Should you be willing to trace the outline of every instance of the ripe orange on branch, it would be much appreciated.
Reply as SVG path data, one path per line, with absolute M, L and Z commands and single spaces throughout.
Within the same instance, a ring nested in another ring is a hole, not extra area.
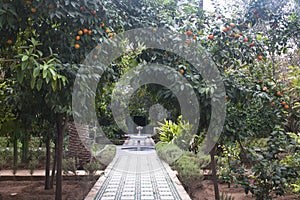
M 83 31 L 81 30 L 79 30 L 78 33 L 79 36 L 83 35 Z
M 262 60 L 263 58 L 262 54 L 261 56 L 260 54 L 257 58 L 259 59 L 257 60 Z
M 36 13 L 37 9 L 33 7 L 32 9 L 31 7 L 31 12 L 34 13 Z
M 213 40 L 214 38 L 214 34 L 213 36 L 212 34 L 208 36 L 208 39 Z
M 285 110 L 286 109 L 289 109 L 289 105 L 285 104 L 287 105 L 284 105 Z
M 81 46 L 77 43 L 74 45 L 75 49 L 79 49 L 80 47 Z
M 193 34 L 192 31 L 189 30 L 185 33 L 189 36 L 191 36 Z
M 78 34 L 75 38 L 75 40 L 78 40 L 76 41 L 80 40 L 80 36 Z
M 279 98 L 281 96 L 281 92 L 279 91 L 277 91 L 276 94 Z
M 13 42 L 11 39 L 8 39 L 7 42 L 7 44 L 11 45 Z

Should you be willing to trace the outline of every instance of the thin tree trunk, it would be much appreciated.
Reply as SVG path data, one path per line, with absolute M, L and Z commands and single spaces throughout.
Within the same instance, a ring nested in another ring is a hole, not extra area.
M 212 178 L 214 186 L 215 198 L 215 200 L 220 200 L 220 195 L 219 191 L 218 182 L 217 174 L 216 165 L 215 156 L 216 146 L 215 146 L 210 153 L 211 161 Z
M 56 137 L 54 141 L 55 145 L 53 159 L 53 165 L 51 175 L 50 185 L 50 189 L 54 188 L 53 187 L 55 174 L 56 168 L 56 159 L 57 155 L 56 157 L 57 151 L 57 139 Z
M 46 154 L 45 171 L 45 190 L 47 190 L 51 188 L 50 183 L 50 164 L 51 158 L 50 153 L 51 155 L 50 146 L 50 138 L 49 133 L 47 133 L 46 140 Z
M 13 174 L 16 174 L 18 162 L 18 140 L 17 135 L 14 131 L 13 146 Z
M 63 150 L 63 144 L 64 134 L 67 127 L 67 120 L 65 115 L 64 114 L 60 114 L 59 116 L 58 114 L 57 125 L 58 134 L 57 141 L 57 164 L 56 183 L 56 187 L 55 200 L 62 200 L 62 168 Z
M 30 139 L 28 135 L 26 133 L 24 136 L 23 134 L 22 141 L 22 148 L 21 161 L 24 163 L 28 162 L 28 157 L 29 145 L 29 141 Z

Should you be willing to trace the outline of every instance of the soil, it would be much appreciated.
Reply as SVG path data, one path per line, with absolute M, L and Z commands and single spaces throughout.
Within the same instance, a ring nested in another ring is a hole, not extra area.
M 214 189 L 213 184 L 211 180 L 204 180 L 203 183 L 203 187 L 199 188 L 192 192 L 191 198 L 194 200 L 214 200 Z M 231 196 L 236 200 L 253 200 L 256 198 L 253 198 L 251 193 L 250 192 L 247 196 L 245 193 L 243 188 L 239 187 L 235 188 L 233 184 L 229 189 L 227 184 L 219 184 L 219 188 L 220 192 Z M 273 200 L 299 200 L 300 198 L 295 195 L 285 195 L 287 196 L 273 198 L 275 199 Z
M 0 181 L 0 200 L 55 200 L 55 189 L 45 190 L 44 189 L 44 181 Z M 97 180 L 89 180 L 88 181 L 86 177 L 79 180 L 63 180 L 63 200 L 82 200 L 88 193 L 93 186 Z M 55 188 L 55 184 L 54 187 Z

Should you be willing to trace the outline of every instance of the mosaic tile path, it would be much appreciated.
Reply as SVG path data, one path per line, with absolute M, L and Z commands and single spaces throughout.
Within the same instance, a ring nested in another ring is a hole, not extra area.
M 174 177 L 171 178 L 169 172 L 166 168 L 164 163 L 159 159 L 154 149 L 149 148 L 154 146 L 154 142 L 149 138 L 132 138 L 118 149 L 116 157 L 111 166 L 111 169 L 102 183 L 94 199 L 97 200 L 182 200 L 186 200 L 190 199 L 183 189 L 184 194 L 182 197 L 182 190 L 178 192 L 178 183 L 173 181 Z M 147 151 L 141 151 L 134 148 L 125 148 L 128 147 L 135 147 L 137 146 L 150 147 L 145 149 Z

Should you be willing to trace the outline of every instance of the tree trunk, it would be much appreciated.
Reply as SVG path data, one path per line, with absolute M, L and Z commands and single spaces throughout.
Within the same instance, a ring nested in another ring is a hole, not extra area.
M 219 191 L 218 182 L 217 174 L 216 165 L 215 156 L 216 146 L 211 150 L 210 155 L 211 159 L 211 163 L 212 177 L 212 178 L 214 186 L 215 198 L 215 200 L 220 200 L 220 195 Z
M 29 142 L 30 138 L 29 138 L 27 133 L 23 135 L 22 140 L 22 148 L 21 161 L 24 163 L 28 162 L 28 156 L 29 146 Z
M 57 120 L 57 128 L 58 132 L 57 143 L 57 158 L 56 156 L 57 163 L 56 182 L 56 187 L 55 200 L 62 200 L 62 168 L 63 150 L 63 144 L 64 134 L 67 127 L 67 118 L 65 114 L 59 114 Z
M 13 145 L 13 174 L 16 174 L 18 162 L 18 142 L 17 133 L 14 132 Z
M 50 153 L 51 155 L 50 146 L 50 138 L 49 133 L 47 133 L 46 140 L 46 154 L 45 171 L 45 190 L 47 190 L 51 188 L 50 185 L 50 164 L 51 158 Z
M 56 159 L 57 155 L 56 157 L 57 151 L 57 138 L 55 138 L 54 142 L 55 144 L 53 158 L 53 165 L 51 174 L 50 185 L 50 189 L 54 188 L 53 187 L 55 174 L 56 168 Z

